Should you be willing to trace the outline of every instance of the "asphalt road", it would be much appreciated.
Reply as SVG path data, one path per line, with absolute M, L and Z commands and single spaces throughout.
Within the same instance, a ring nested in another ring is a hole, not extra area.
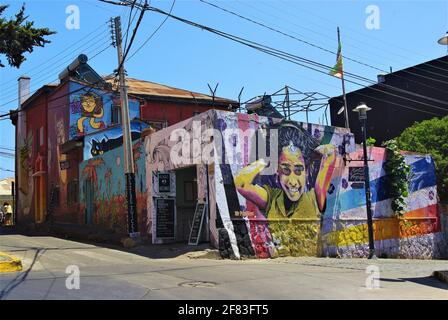
M 129 252 L 50 237 L 29 237 L 21 235 L 0 235 L 0 251 L 6 252 L 22 259 L 23 271 L 14 273 L 0 273 L 0 299 L 207 299 L 419 299 L 448 299 L 448 285 L 430 277 L 434 270 L 448 270 L 448 261 L 394 260 L 383 260 L 311 258 L 286 258 L 267 260 L 250 260 L 238 261 L 195 258 L 170 248 L 171 258 L 161 258 L 153 252 L 159 248 L 138 248 Z M 160 252 L 168 249 L 160 246 Z

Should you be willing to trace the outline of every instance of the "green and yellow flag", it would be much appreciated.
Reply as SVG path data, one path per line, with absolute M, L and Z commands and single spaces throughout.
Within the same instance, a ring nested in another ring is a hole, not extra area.
M 335 66 L 331 69 L 330 74 L 331 75 L 340 78 L 342 78 L 343 72 L 343 68 L 342 49 L 341 43 L 339 35 L 339 29 L 338 31 L 338 49 L 337 53 L 336 62 Z

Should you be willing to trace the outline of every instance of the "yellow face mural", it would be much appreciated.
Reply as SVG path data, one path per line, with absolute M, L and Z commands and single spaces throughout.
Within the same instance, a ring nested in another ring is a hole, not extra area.
M 82 109 L 81 111 L 82 115 L 77 122 L 78 133 L 83 134 L 85 133 L 84 126 L 85 119 L 89 119 L 89 125 L 94 129 L 101 129 L 105 127 L 104 121 L 95 121 L 104 117 L 104 109 L 102 100 L 101 96 L 90 92 L 85 94 L 80 97 Z
M 81 97 L 82 105 L 82 106 L 85 112 L 92 113 L 94 110 L 96 106 L 96 102 L 94 97 L 87 94 Z
M 305 162 L 301 150 L 292 145 L 283 148 L 279 158 L 278 175 L 280 184 L 286 195 L 291 201 L 298 201 L 304 192 L 306 180 L 305 167 Z
M 278 140 L 279 147 L 278 152 L 278 165 L 276 181 L 278 185 L 260 184 L 254 181 L 269 163 L 262 158 L 240 170 L 235 177 L 234 181 L 237 191 L 263 211 L 268 218 L 319 218 L 319 213 L 325 209 L 326 195 L 335 166 L 337 150 L 331 145 L 320 145 L 308 132 L 297 126 L 286 123 L 280 126 Z M 312 168 L 314 156 L 319 156 L 319 169 L 315 177 L 311 180 L 309 174 Z

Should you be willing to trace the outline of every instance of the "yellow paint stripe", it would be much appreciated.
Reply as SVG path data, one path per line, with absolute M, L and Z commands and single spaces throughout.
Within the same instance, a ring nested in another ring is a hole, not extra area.
M 409 221 L 411 225 L 407 226 L 407 221 L 394 218 L 375 220 L 373 225 L 374 233 L 374 240 L 383 240 L 405 238 L 410 236 L 421 235 L 428 233 L 425 229 L 419 229 L 412 234 L 408 234 L 407 229 L 415 227 L 413 223 Z M 337 231 L 331 232 L 323 236 L 328 245 L 346 246 L 358 244 L 363 244 L 368 242 L 368 237 L 367 224 L 363 224 L 361 225 L 353 226 Z
M 0 266 L 0 273 L 13 272 L 21 271 L 22 269 L 22 264 L 21 260 L 15 257 L 3 252 L 0 252 L 0 259 L 1 257 Z

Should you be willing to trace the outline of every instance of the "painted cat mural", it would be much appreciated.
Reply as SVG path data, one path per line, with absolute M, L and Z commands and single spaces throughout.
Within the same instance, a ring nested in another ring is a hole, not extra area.
M 104 154 L 104 153 L 117 148 L 123 145 L 123 136 L 121 135 L 117 137 L 113 138 L 108 138 L 108 136 L 104 135 L 105 137 L 100 140 L 98 139 L 92 139 L 90 143 L 91 143 L 90 154 L 91 152 L 92 158 L 93 157 Z M 140 138 L 140 132 L 133 132 L 131 133 L 132 139 L 133 141 Z

